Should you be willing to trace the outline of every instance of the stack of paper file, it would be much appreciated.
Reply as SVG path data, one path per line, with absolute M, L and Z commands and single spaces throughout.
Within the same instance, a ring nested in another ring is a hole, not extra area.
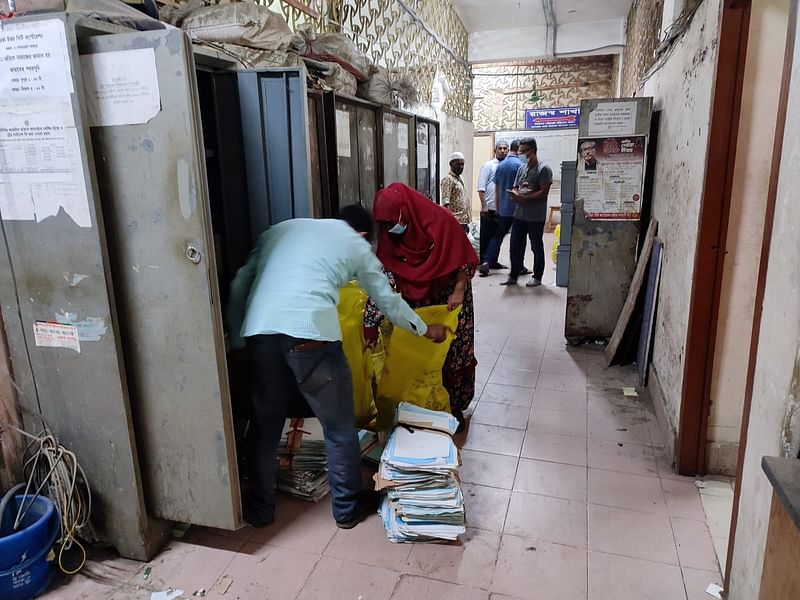
M 310 501 L 318 501 L 330 492 L 327 474 L 327 459 L 321 425 L 317 419 L 287 419 L 284 428 L 282 440 L 278 453 L 279 467 L 276 478 L 278 489 Z
M 396 408 L 395 413 L 395 423 L 404 424 L 414 427 L 420 427 L 445 432 L 451 435 L 456 432 L 459 424 L 457 419 L 451 414 L 444 412 L 431 410 L 405 402 L 401 402 Z
M 453 540 L 465 532 L 465 514 L 464 503 L 458 480 L 459 458 L 456 446 L 448 433 L 408 426 L 404 421 L 393 431 L 382 454 L 379 472 L 375 475 L 376 489 L 387 489 L 387 494 L 382 503 L 380 511 L 389 540 L 393 542 Z M 398 415 L 405 420 L 408 410 L 413 419 L 425 419 L 431 423 L 448 423 L 446 412 L 439 415 L 424 415 L 413 410 L 398 408 Z

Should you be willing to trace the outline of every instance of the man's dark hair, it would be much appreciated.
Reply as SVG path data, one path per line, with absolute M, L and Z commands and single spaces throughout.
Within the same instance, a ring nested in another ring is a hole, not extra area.
M 366 233 L 366 237 L 367 241 L 372 242 L 374 235 L 374 221 L 372 215 L 369 210 L 364 207 L 360 204 L 355 204 L 342 207 L 336 218 L 344 221 L 350 225 L 357 233 Z
M 520 146 L 527 146 L 531 150 L 538 153 L 537 144 L 535 138 L 528 138 L 522 139 L 519 143 Z
M 515 152 L 519 151 L 518 150 L 520 145 L 520 141 L 516 139 L 511 142 L 510 147 L 510 151 Z

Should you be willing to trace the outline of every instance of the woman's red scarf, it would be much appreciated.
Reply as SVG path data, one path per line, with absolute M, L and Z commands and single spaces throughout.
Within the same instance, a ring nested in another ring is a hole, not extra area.
M 377 255 L 386 269 L 393 272 L 402 296 L 412 301 L 422 301 L 432 296 L 432 289 L 437 279 L 447 276 L 469 263 L 477 267 L 478 258 L 463 229 L 449 209 L 439 206 L 418 192 L 401 183 L 394 183 L 376 193 L 373 205 L 373 215 L 379 226 Z M 388 233 L 388 228 L 401 221 L 407 224 L 407 230 L 401 235 Z

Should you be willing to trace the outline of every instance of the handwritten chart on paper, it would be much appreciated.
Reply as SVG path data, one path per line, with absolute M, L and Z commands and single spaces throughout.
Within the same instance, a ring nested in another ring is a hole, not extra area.
M 0 23 L 0 97 L 6 102 L 18 102 L 46 98 L 68 98 L 73 89 L 72 79 L 64 23 L 56 18 L 43 21 Z
M 85 94 L 90 121 L 90 126 L 109 126 L 139 124 L 145 124 L 158 114 L 161 108 L 161 104 L 154 49 L 149 48 L 130 50 L 98 53 L 81 56 L 81 62 Z

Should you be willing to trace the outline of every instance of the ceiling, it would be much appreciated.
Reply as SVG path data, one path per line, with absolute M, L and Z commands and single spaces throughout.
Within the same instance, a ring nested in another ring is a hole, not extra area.
M 634 0 L 453 0 L 456 10 L 469 33 L 516 28 L 548 25 L 544 5 L 552 4 L 555 15 L 556 25 L 601 21 L 626 18 Z

